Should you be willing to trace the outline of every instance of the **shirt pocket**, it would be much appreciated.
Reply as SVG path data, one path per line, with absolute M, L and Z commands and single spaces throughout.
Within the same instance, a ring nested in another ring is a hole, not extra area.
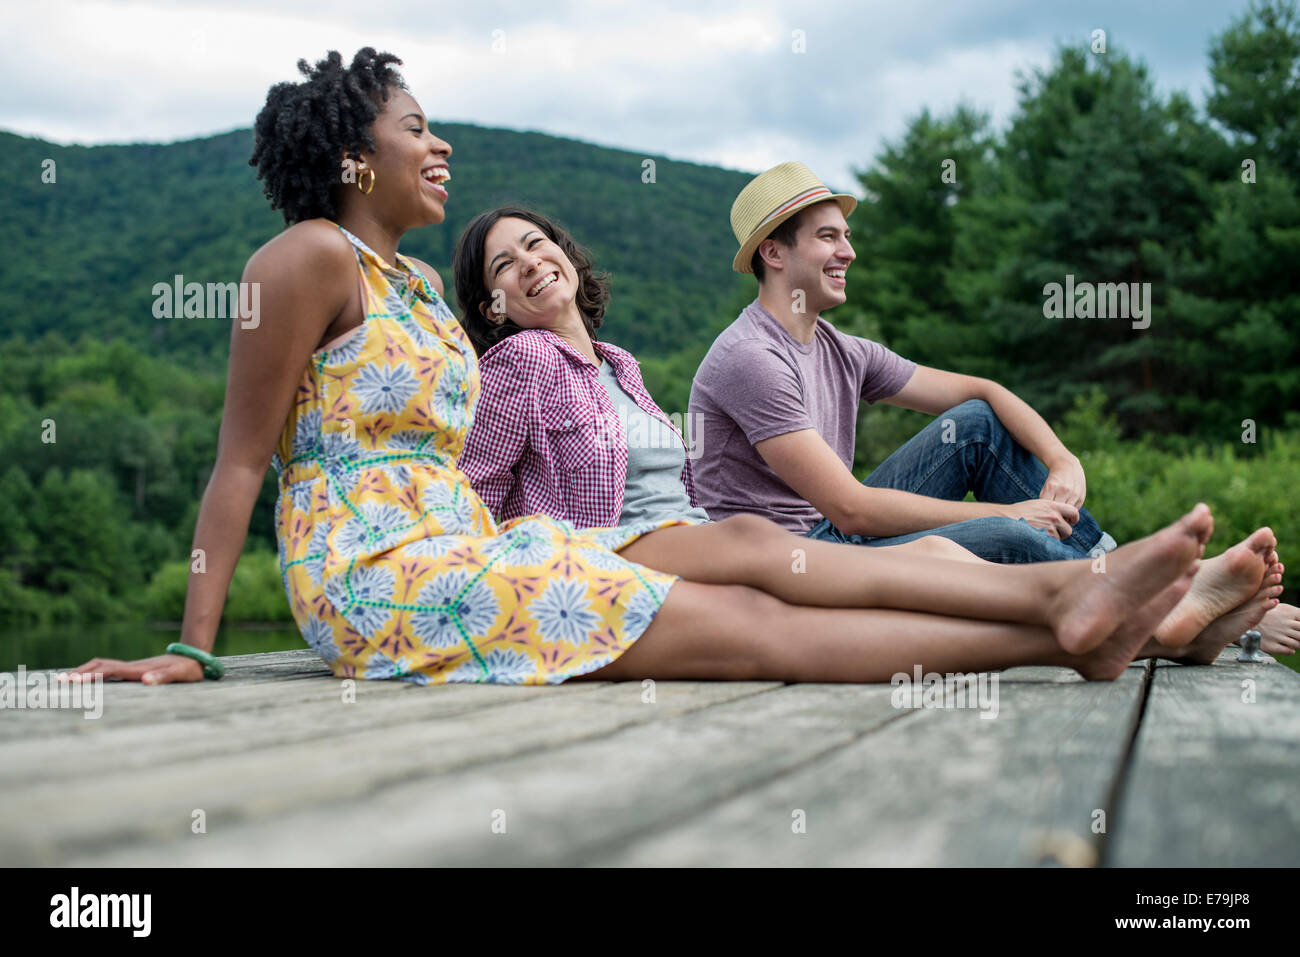
M 595 466 L 598 456 L 598 438 L 596 426 L 596 411 L 588 406 L 565 403 L 542 407 L 540 418 L 556 468 L 562 472 L 576 472 Z

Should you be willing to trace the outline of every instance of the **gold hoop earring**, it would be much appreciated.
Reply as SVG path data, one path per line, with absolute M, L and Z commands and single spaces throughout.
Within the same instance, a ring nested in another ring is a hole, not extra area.
M 359 172 L 357 182 L 358 187 L 362 194 L 369 195 L 373 188 L 375 180 L 375 173 L 372 168 L 366 167 Z M 371 175 L 367 186 L 362 186 L 362 181 L 367 173 Z

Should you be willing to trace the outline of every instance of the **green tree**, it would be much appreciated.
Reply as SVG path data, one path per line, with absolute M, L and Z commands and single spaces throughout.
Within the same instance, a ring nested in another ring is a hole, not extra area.
M 1003 365 L 1003 380 L 1048 414 L 1059 414 L 1094 384 L 1102 385 L 1128 431 L 1174 428 L 1174 398 L 1184 390 L 1186 371 L 1172 364 L 1162 346 L 1179 334 L 1168 318 L 1171 264 L 1190 254 L 1206 205 L 1203 167 L 1207 137 L 1181 93 L 1163 102 L 1155 93 L 1145 68 L 1113 49 L 1101 58 L 1070 47 L 1059 49 L 1052 67 L 1021 78 L 1019 107 L 998 150 L 995 175 L 985 178 L 970 201 L 956 205 L 957 239 L 949 287 L 967 320 L 976 328 L 986 366 Z M 1151 284 L 1145 330 L 1137 318 L 1048 318 L 1044 306 L 1049 284 Z
M 986 172 L 992 145 L 987 116 L 962 105 L 948 117 L 933 118 L 927 109 L 910 121 L 900 141 L 886 144 L 871 168 L 858 174 L 865 196 L 849 219 L 856 259 L 850 268 L 847 309 L 835 313 L 835 324 L 848 333 L 867 335 L 866 321 L 875 320 L 878 336 L 894 349 L 922 363 L 950 368 L 967 368 L 982 352 L 947 284 L 957 232 L 956 208 Z
M 1181 368 L 1198 370 L 1180 396 L 1180 419 L 1199 422 L 1201 434 L 1235 442 L 1245 419 L 1276 425 L 1300 405 L 1300 245 L 1300 18 L 1293 2 L 1273 2 L 1254 6 L 1214 40 L 1210 52 L 1212 87 L 1207 104 L 1211 117 L 1234 134 L 1215 167 L 1211 213 L 1199 229 L 1197 254 L 1179 265 L 1182 295 L 1172 303 L 1182 336 L 1170 347 L 1179 354 Z
M 1259 159 L 1266 157 L 1293 180 L 1300 180 L 1300 17 L 1295 0 L 1268 0 L 1252 4 L 1248 11 L 1214 39 L 1210 52 L 1210 73 L 1213 85 L 1206 103 L 1209 114 L 1237 137 L 1238 144 L 1256 154 Z

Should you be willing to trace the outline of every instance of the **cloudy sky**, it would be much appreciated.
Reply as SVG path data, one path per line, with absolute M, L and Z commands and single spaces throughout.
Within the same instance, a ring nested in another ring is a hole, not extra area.
M 1057 43 L 1088 44 L 1093 29 L 1106 29 L 1108 44 L 1145 59 L 1162 91 L 1183 89 L 1202 102 L 1209 39 L 1248 7 L 1246 0 L 831 0 L 819 3 L 766 0 L 679 0 L 663 3 L 557 0 L 525 4 L 396 0 L 193 0 L 49 0 L 3 6 L 0 28 L 9 49 L 0 63 L 0 128 L 65 143 L 170 141 L 251 126 L 271 83 L 297 79 L 296 62 L 337 48 L 347 60 L 362 45 L 393 52 L 403 59 L 402 73 L 437 131 L 438 120 L 541 131 L 623 148 L 753 171 L 800 158 L 837 188 L 853 188 L 852 169 L 859 168 L 923 106 L 942 112 L 965 100 L 1003 122 L 1014 108 L 1015 71 L 1047 65 Z

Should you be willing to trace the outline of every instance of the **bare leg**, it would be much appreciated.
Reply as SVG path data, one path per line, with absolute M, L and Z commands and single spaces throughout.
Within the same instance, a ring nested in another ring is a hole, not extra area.
M 619 551 L 628 560 L 700 582 L 723 584 L 748 584 L 795 603 L 840 607 L 863 607 L 864 583 L 889 567 L 900 567 L 910 576 L 922 576 L 933 559 L 963 560 L 985 568 L 995 567 L 956 543 L 932 535 L 901 545 L 877 548 L 821 541 L 794 534 L 759 516 L 741 515 L 705 525 L 676 526 L 647 533 Z
M 1087 560 L 1008 566 L 921 556 L 904 549 L 875 549 L 810 540 L 785 531 L 766 520 L 745 516 L 706 526 L 674 527 L 644 535 L 619 552 L 630 560 L 701 583 L 750 585 L 794 605 L 916 610 L 957 617 L 1042 625 L 1052 629 L 1065 650 L 1078 654 L 1093 649 L 1154 594 L 1174 580 L 1188 561 L 1203 547 L 1213 527 L 1208 509 L 1203 505 L 1164 530 L 1109 554 L 1106 573 L 1097 575 Z
M 900 546 L 873 548 L 806 539 L 757 516 L 738 516 L 707 525 L 670 527 L 644 535 L 619 552 L 626 559 L 701 583 L 750 585 L 796 605 L 917 610 L 993 620 L 1048 624 L 1047 602 L 1088 565 L 1064 562 L 1004 567 L 982 561 L 957 544 L 931 536 Z M 955 561 L 961 553 L 975 561 Z
M 1087 679 L 1114 680 L 1134 657 L 1152 630 L 1189 588 L 1193 571 L 1183 561 L 1184 571 L 1130 616 L 1129 620 L 1088 654 L 1074 655 L 1064 652 L 1049 629 L 1029 625 L 999 624 L 913 612 L 796 607 L 750 587 L 709 585 L 683 581 L 675 584 L 649 627 L 630 649 L 609 665 L 582 677 L 592 680 L 688 679 L 705 680 L 773 680 L 799 682 L 884 682 L 919 665 L 926 671 L 945 673 L 997 670 L 1029 663 L 1072 667 Z

